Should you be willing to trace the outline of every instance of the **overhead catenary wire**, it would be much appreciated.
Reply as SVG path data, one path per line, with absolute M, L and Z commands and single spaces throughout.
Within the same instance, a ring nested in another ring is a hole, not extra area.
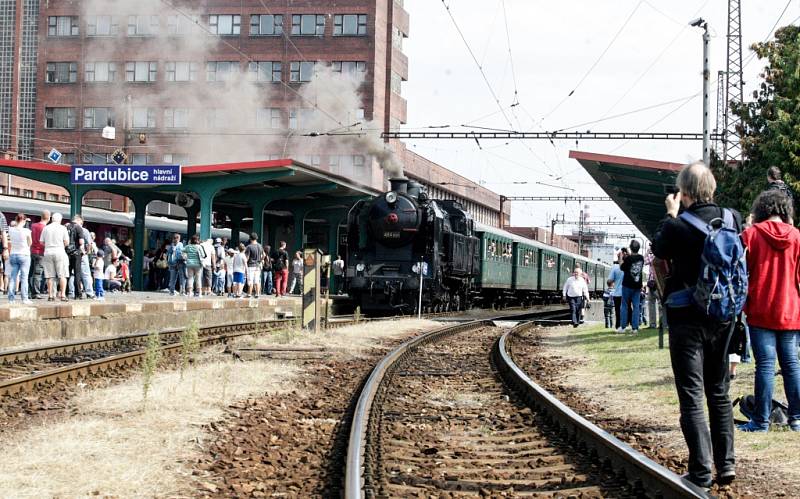
M 788 0 L 782 11 L 779 16 L 776 20 L 767 34 L 762 41 L 762 43 L 766 43 L 775 31 L 781 20 L 786 13 L 793 0 Z M 742 66 L 742 70 L 746 67 L 754 60 L 757 55 L 755 51 L 752 51 Z M 797 18 L 789 24 L 793 24 L 799 20 L 800 20 L 800 17 Z
M 612 120 L 631 115 L 666 106 L 699 96 L 703 92 L 699 92 L 694 94 L 651 105 L 617 114 L 612 116 L 607 116 L 594 120 L 573 125 L 556 130 L 556 132 L 566 131 L 589 125 Z
M 573 87 L 571 91 L 563 98 L 547 113 L 543 116 L 543 120 L 548 118 L 560 108 L 569 98 L 573 96 L 578 89 L 586 80 L 593 71 L 599 64 L 627 26 L 644 1 L 645 0 L 640 0 L 633 9 L 605 48 L 579 80 Z

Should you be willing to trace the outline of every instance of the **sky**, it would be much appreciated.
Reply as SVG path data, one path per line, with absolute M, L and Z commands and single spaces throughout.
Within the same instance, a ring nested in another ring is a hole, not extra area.
M 411 17 L 410 37 L 404 41 L 403 51 L 409 56 L 409 81 L 403 83 L 403 94 L 408 102 L 408 122 L 402 130 L 423 130 L 430 126 L 451 125 L 450 131 L 481 130 L 474 128 L 457 128 L 462 125 L 525 131 L 557 130 L 580 125 L 576 131 L 653 132 L 702 132 L 702 29 L 690 27 L 689 22 L 701 16 L 708 22 L 711 35 L 711 129 L 716 125 L 716 73 L 726 67 L 727 0 L 572 0 L 561 2 L 534 0 L 404 0 Z M 684 163 L 703 158 L 701 141 L 557 141 L 554 145 L 542 140 L 515 141 L 483 140 L 480 147 L 473 141 L 427 139 L 406 142 L 411 149 L 503 195 L 604 195 L 602 190 L 569 154 L 570 149 Z M 744 1 L 742 6 L 745 100 L 758 84 L 763 61 L 750 57 L 749 45 L 765 39 L 783 11 L 779 26 L 800 21 L 800 0 Z M 576 221 L 581 207 L 577 202 L 516 202 L 512 204 L 512 225 L 549 226 L 553 215 L 563 214 Z M 628 220 L 613 203 L 601 202 L 590 205 L 590 218 Z M 585 123 L 657 105 L 652 109 L 592 124 Z M 612 228 L 618 232 L 631 232 L 627 227 Z M 539 181 L 556 187 L 532 184 Z

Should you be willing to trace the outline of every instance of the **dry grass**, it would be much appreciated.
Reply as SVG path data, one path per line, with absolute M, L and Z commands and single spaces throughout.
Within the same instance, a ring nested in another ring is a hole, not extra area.
M 137 378 L 116 386 L 87 392 L 75 400 L 77 415 L 66 421 L 24 431 L 0 444 L 3 465 L 0 469 L 0 495 L 7 497 L 74 497 L 92 495 L 123 497 L 160 497 L 174 495 L 190 488 L 191 478 L 188 471 L 201 441 L 208 435 L 203 426 L 222 417 L 225 409 L 232 402 L 263 393 L 287 391 L 297 369 L 277 362 L 236 363 L 224 361 L 200 365 L 187 373 L 182 383 L 178 371 L 156 374 L 148 398 L 147 410 L 143 412 L 141 380 Z
M 667 348 L 659 350 L 656 330 L 644 330 L 636 337 L 615 334 L 598 326 L 583 329 L 555 328 L 547 333 L 544 344 L 548 352 L 564 359 L 563 364 L 577 367 L 568 371 L 562 382 L 579 390 L 606 408 L 606 415 L 654 423 L 664 428 L 662 438 L 669 446 L 682 454 L 687 453 L 678 422 L 678 402 Z M 789 480 L 800 482 L 800 440 L 795 433 L 784 431 L 772 431 L 766 434 L 746 433 L 736 431 L 735 442 L 737 457 L 760 462 Z M 739 365 L 736 379 L 731 383 L 731 398 L 753 393 L 754 363 Z M 785 400 L 781 378 L 776 378 L 774 399 Z M 737 408 L 735 417 L 743 419 Z
M 442 326 L 439 322 L 427 320 L 407 319 L 399 319 L 391 321 L 381 321 L 371 322 L 329 330 L 325 330 L 318 334 L 308 332 L 295 329 L 277 332 L 269 336 L 249 337 L 244 338 L 236 344 L 241 348 L 267 348 L 280 346 L 299 345 L 306 347 L 317 347 L 358 357 L 362 357 L 371 349 L 386 349 L 385 341 L 395 339 L 403 338 L 412 334 Z

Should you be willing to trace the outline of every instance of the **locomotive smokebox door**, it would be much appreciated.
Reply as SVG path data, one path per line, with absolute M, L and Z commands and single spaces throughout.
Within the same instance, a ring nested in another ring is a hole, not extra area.
M 320 329 L 320 283 L 321 251 L 317 249 L 305 249 L 303 257 L 304 265 L 303 279 L 302 312 L 302 320 L 303 328 L 318 333 Z

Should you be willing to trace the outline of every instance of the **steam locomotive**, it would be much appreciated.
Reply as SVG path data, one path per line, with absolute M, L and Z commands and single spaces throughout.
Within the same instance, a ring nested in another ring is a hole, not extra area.
M 362 311 L 409 313 L 421 309 L 432 311 L 459 310 L 476 306 L 502 306 L 548 301 L 560 296 L 560 289 L 577 264 L 588 274 L 590 293 L 602 293 L 610 266 L 475 222 L 458 201 L 430 199 L 424 186 L 410 179 L 391 179 L 391 190 L 369 201 L 360 201 L 351 208 L 347 222 L 348 253 L 346 275 L 349 295 Z

